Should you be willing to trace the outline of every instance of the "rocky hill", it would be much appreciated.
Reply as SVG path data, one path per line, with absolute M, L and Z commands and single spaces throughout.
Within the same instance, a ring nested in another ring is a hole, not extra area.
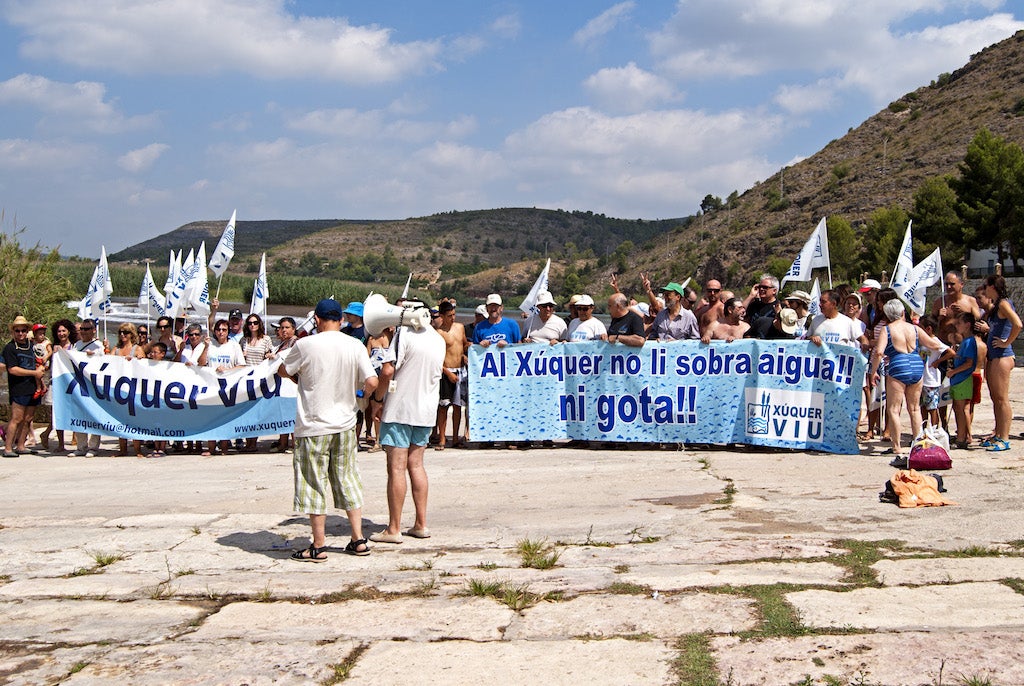
M 973 56 L 967 65 L 950 74 L 937 75 L 935 82 L 908 93 L 811 157 L 781 171 L 742 194 L 733 208 L 718 210 L 701 218 L 689 230 L 667 237 L 665 241 L 633 254 L 630 268 L 668 275 L 688 274 L 692 265 L 699 279 L 722 278 L 737 288 L 749 283 L 773 255 L 794 258 L 822 216 L 842 215 L 858 231 L 873 211 L 896 205 L 910 211 L 914 193 L 927 178 L 956 173 L 970 141 L 983 126 L 1006 140 L 1024 145 L 1024 31 L 1019 33 Z M 833 263 L 855 259 L 854 255 L 833 256 Z

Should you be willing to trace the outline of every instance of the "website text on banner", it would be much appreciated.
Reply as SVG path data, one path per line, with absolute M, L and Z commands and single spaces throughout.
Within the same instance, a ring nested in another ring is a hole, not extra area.
M 844 346 L 817 346 L 805 341 L 788 342 L 747 340 L 708 345 L 695 341 L 664 343 L 649 342 L 639 350 L 597 341 L 556 345 L 536 344 L 483 348 L 473 345 L 469 353 L 471 435 L 477 442 L 558 439 L 649 442 L 741 443 L 852 454 L 859 452 L 855 434 L 866 361 L 857 349 Z
M 56 350 L 53 360 L 53 399 L 54 425 L 57 429 L 143 440 L 183 439 L 192 440 L 214 440 L 287 433 L 293 431 L 296 408 L 296 388 L 293 382 L 279 378 L 275 373 L 280 360 L 268 360 L 256 366 L 218 374 L 212 370 L 178 363 L 148 360 L 130 360 L 115 356 L 92 356 L 74 351 Z

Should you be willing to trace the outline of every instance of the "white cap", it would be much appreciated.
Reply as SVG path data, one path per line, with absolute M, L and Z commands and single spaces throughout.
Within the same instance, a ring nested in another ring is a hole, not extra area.
M 492 293 L 487 296 L 485 303 L 485 305 L 489 305 L 493 304 L 502 305 L 502 299 L 500 295 L 496 293 Z
M 487 317 L 487 313 L 485 305 L 480 305 L 475 309 L 475 314 L 485 317 Z
M 548 304 L 554 305 L 555 301 L 552 296 L 550 292 L 545 290 L 539 293 L 535 304 L 539 306 L 539 305 Z
M 594 301 L 591 296 L 585 294 L 580 296 L 576 303 L 577 306 L 594 306 Z

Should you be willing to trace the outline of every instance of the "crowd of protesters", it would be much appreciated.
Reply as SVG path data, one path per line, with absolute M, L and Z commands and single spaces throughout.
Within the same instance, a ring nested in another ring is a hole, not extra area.
M 613 293 L 604 304 L 607 320 L 595 316 L 596 302 L 590 294 L 573 294 L 564 304 L 569 316 L 562 318 L 552 293 L 540 292 L 530 316 L 506 318 L 501 294 L 491 293 L 476 310 L 473 324 L 456 322 L 456 300 L 444 297 L 431 312 L 431 323 L 446 345 L 434 425 L 429 440 L 437 450 L 468 445 L 468 352 L 471 345 L 500 346 L 541 342 L 553 344 L 602 339 L 612 345 L 641 347 L 648 341 L 692 340 L 721 345 L 743 338 L 808 340 L 817 345 L 845 345 L 859 349 L 867 358 L 863 409 L 858 427 L 861 439 L 886 438 L 897 455 L 907 446 L 900 422 L 904 406 L 909 416 L 911 437 L 919 435 L 924 419 L 949 426 L 941 391 L 947 378 L 956 429 L 953 444 L 966 449 L 976 442 L 972 432 L 973 410 L 987 384 L 995 418 L 995 429 L 976 441 L 990 451 L 1008 450 L 1010 433 L 1009 376 L 1014 363 L 1012 345 L 1021 331 L 1021 320 L 1007 295 L 1005 278 L 992 274 L 972 295 L 964 293 L 961 275 L 950 271 L 943 280 L 943 292 L 926 316 L 916 317 L 891 290 L 872 278 L 853 286 L 845 284 L 823 291 L 815 304 L 808 292 L 797 288 L 782 295 L 778 279 L 765 273 L 747 293 L 730 292 L 718 279 L 708 279 L 701 293 L 673 281 L 656 288 L 646 274 L 640 274 L 641 298 L 629 298 L 612 278 Z M 269 331 L 262 317 L 232 309 L 226 318 L 218 315 L 219 304 L 215 299 L 206 327 L 177 318 L 159 317 L 152 333 L 146 325 L 120 324 L 113 342 L 97 339 L 97 322 L 60 320 L 48 326 L 18 317 L 9 325 L 13 337 L 4 350 L 12 407 L 4 444 L 6 457 L 42 450 L 73 456 L 94 456 L 99 448 L 99 436 L 75 432 L 72 442 L 50 422 L 37 438 L 31 429 L 36 406 L 53 402 L 49 388 L 50 361 L 56 349 L 168 361 L 206 367 L 220 373 L 279 356 L 306 333 L 290 316 L 279 319 Z M 258 451 L 255 438 L 200 443 L 120 441 L 118 454 L 159 457 L 172 451 L 205 454 Z M 371 336 L 363 324 L 363 303 L 353 302 L 343 309 L 342 332 L 360 341 L 376 373 L 384 371 L 393 329 Z M 380 425 L 386 387 L 360 401 L 356 432 L 361 450 L 380 451 Z M 291 451 L 291 436 L 283 434 L 269 447 L 272 452 Z M 884 412 L 879 400 L 884 387 Z

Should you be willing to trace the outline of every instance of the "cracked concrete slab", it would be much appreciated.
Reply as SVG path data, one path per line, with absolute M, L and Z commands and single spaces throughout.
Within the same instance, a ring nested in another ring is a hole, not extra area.
M 1024 596 L 999 583 L 968 583 L 916 587 L 862 588 L 843 593 L 824 590 L 806 590 L 787 594 L 786 598 L 798 612 L 803 623 L 811 627 L 883 630 L 974 629 L 1024 628 Z
M 345 683 L 354 686 L 389 684 L 395 686 L 419 686 L 444 683 L 448 686 L 478 686 L 482 684 L 519 684 L 542 683 L 548 686 L 619 686 L 623 684 L 665 684 L 670 682 L 670 667 L 673 651 L 661 641 L 637 641 L 611 639 L 590 641 L 566 640 L 544 641 L 510 641 L 483 644 L 458 641 L 436 643 L 376 642 L 362 655 Z
M 696 593 L 654 597 L 647 595 L 586 595 L 562 602 L 541 603 L 522 612 L 505 633 L 508 640 L 542 640 L 568 636 L 602 638 L 627 635 L 649 635 L 661 638 L 669 638 L 683 634 L 704 631 L 726 633 L 751 629 L 754 624 L 754 608 L 751 600 L 734 596 Z

